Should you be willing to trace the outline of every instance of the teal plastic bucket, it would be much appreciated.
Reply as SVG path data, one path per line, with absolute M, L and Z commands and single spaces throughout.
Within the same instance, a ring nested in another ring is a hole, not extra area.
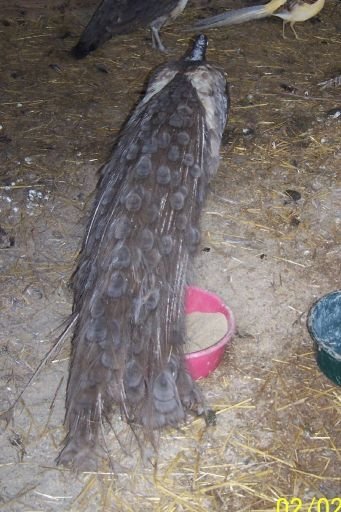
M 316 350 L 316 357 L 318 365 L 324 374 L 336 384 L 341 385 L 341 290 L 337 290 L 326 295 L 313 304 L 309 312 L 308 317 L 307 326 L 311 336 L 315 342 Z

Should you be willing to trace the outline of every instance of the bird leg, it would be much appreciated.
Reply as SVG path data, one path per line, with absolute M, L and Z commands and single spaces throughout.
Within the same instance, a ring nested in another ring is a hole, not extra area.
M 153 21 L 150 25 L 152 40 L 152 47 L 159 50 L 159 51 L 163 53 L 167 53 L 168 49 L 163 45 L 159 32 L 161 28 L 165 23 L 168 19 L 164 16 L 162 16 Z
M 290 21 L 290 27 L 293 32 L 295 36 L 296 40 L 301 40 L 303 39 L 299 38 L 294 28 L 294 23 L 296 23 L 292 21 L 291 23 Z
M 283 20 L 282 31 L 282 35 L 284 39 L 288 39 L 285 35 L 285 26 L 288 22 L 290 25 L 290 27 L 293 32 L 295 36 L 296 40 L 298 40 L 302 41 L 303 39 L 298 36 L 294 28 L 294 26 L 295 22 L 293 21 L 289 22 L 288 20 Z
M 287 37 L 285 35 L 285 26 L 287 22 L 287 21 L 283 19 L 282 30 L 282 35 L 283 39 L 287 39 Z

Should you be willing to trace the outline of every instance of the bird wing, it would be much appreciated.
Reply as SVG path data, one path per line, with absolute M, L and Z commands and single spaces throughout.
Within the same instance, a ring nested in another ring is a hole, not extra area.
M 305 5 L 312 5 L 318 0 L 287 0 L 284 4 L 274 11 L 274 14 L 278 14 L 286 12 L 286 13 L 290 13 L 294 11 L 297 7 L 301 7 Z
M 106 42 L 114 35 L 132 32 L 140 26 L 146 25 L 150 23 L 161 16 L 168 15 L 178 3 L 178 0 L 150 0 L 146 1 L 142 0 L 102 0 L 81 35 L 78 43 L 72 50 L 72 54 L 77 58 L 82 58 Z
M 117 1 L 111 0 L 103 0 L 96 10 L 90 23 L 92 22 L 105 27 L 105 29 L 111 32 L 111 35 L 120 33 L 129 32 L 135 29 L 137 26 L 147 24 L 160 16 L 168 14 L 177 4 L 177 0 L 163 0 L 159 1 L 155 0 L 121 0 Z

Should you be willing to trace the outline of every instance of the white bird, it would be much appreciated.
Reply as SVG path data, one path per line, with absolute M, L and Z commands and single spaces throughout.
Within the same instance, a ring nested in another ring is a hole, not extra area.
M 228 11 L 221 14 L 198 21 L 193 27 L 193 29 L 203 30 L 202 29 L 239 24 L 256 19 L 272 16 L 280 17 L 283 21 L 283 36 L 285 39 L 284 28 L 288 22 L 296 38 L 299 39 L 294 28 L 294 23 L 306 21 L 319 13 L 325 5 L 325 0 L 272 0 L 264 5 L 259 5 Z

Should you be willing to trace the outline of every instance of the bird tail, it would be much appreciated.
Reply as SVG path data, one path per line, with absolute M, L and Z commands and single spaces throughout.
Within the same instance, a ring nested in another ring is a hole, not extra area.
M 270 2 L 264 5 L 258 5 L 225 12 L 221 14 L 198 21 L 198 22 L 191 28 L 197 30 L 239 24 L 241 24 L 252 20 L 264 18 L 273 15 L 271 14 L 287 1 L 285 0 L 271 0 Z
M 184 300 L 189 265 L 200 242 L 199 218 L 210 180 L 217 169 L 219 161 L 219 149 L 228 109 L 225 78 L 223 72 L 205 62 L 206 36 L 198 36 L 192 52 L 177 62 L 161 66 L 151 78 L 146 94 L 125 126 L 110 161 L 104 168 L 74 281 L 74 308 L 78 321 L 74 336 L 66 405 L 66 425 L 68 432 L 64 448 L 57 461 L 80 469 L 96 465 L 100 429 L 103 421 L 111 417 L 115 404 L 129 423 L 142 425 L 146 436 L 152 440 L 152 431 L 168 425 L 176 426 L 184 420 L 186 409 L 202 407 L 201 395 L 186 370 L 184 362 L 185 343 Z

